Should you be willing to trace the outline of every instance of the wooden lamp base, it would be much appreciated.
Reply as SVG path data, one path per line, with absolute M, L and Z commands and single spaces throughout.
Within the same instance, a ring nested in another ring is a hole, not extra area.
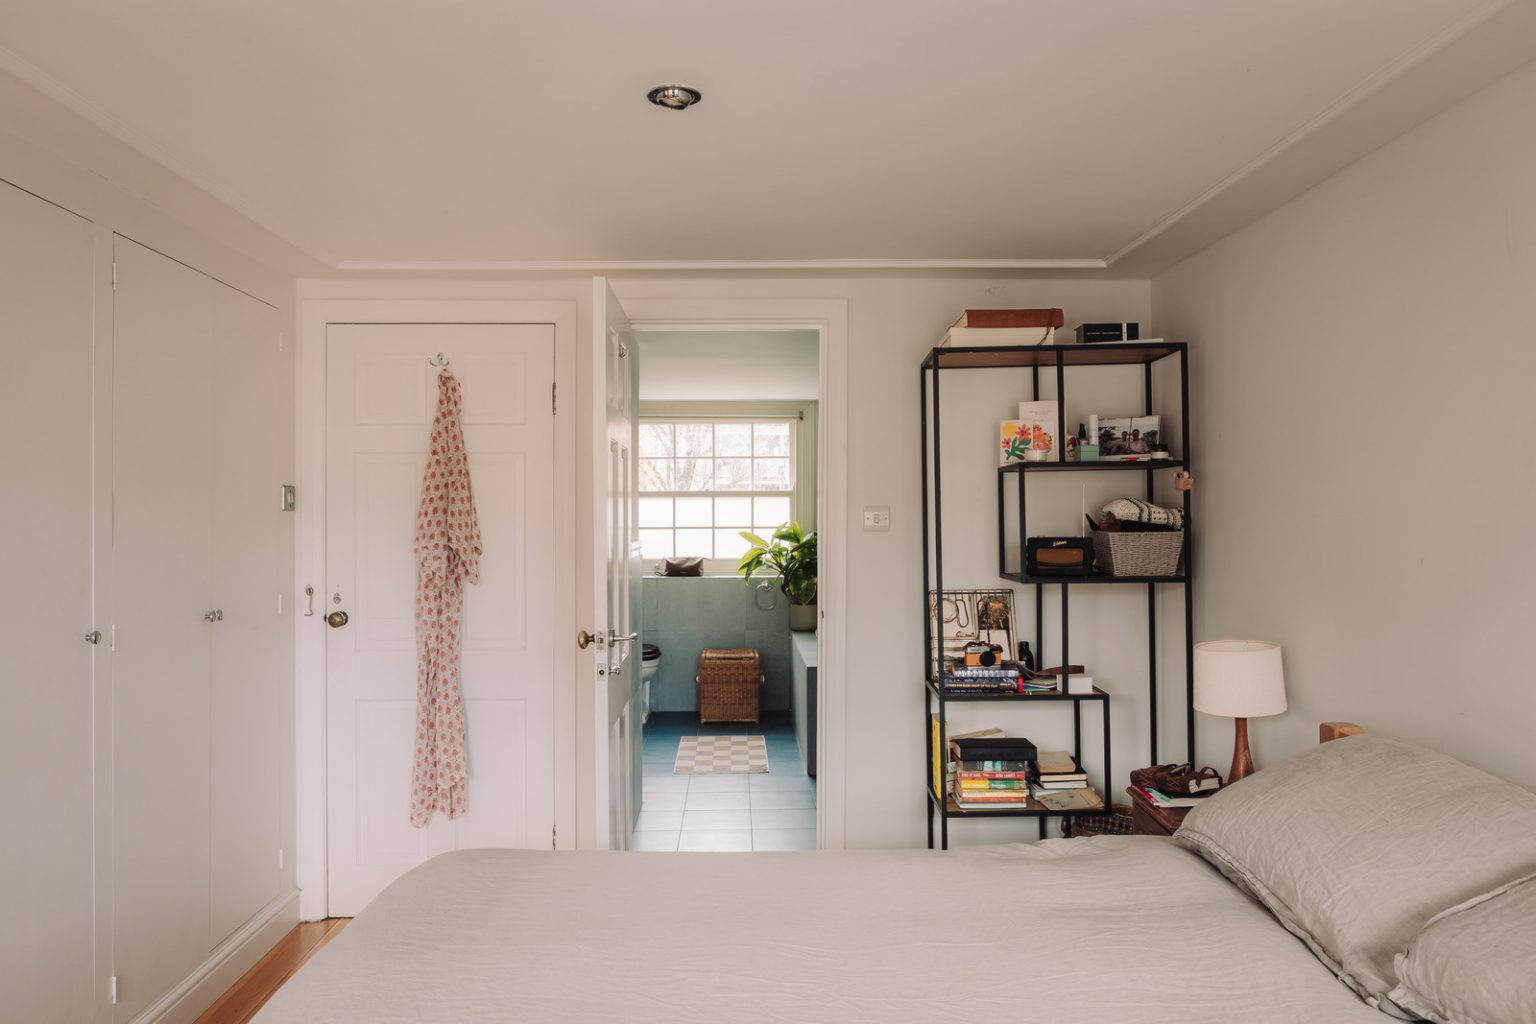
M 1232 784 L 1249 775 L 1255 770 L 1248 742 L 1247 718 L 1235 718 L 1235 740 L 1233 761 L 1227 779 L 1227 784 Z

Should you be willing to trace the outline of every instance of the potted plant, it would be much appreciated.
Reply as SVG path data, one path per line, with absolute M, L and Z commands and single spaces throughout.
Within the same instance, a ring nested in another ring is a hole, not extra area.
M 792 630 L 806 632 L 816 630 L 817 562 L 816 532 L 804 533 L 798 523 L 790 522 L 779 527 L 768 541 L 750 531 L 742 531 L 740 535 L 752 546 L 738 564 L 737 570 L 749 583 L 755 573 L 763 571 L 777 575 L 779 588 L 789 599 L 789 623 Z

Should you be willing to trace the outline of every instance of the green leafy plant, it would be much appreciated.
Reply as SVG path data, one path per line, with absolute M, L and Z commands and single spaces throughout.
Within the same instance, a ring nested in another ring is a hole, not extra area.
M 797 522 L 782 524 L 773 534 L 769 541 L 747 530 L 739 534 L 752 545 L 738 565 L 737 570 L 749 583 L 756 572 L 778 575 L 780 590 L 795 604 L 806 605 L 815 604 L 817 593 L 817 544 L 815 531 L 805 534 Z

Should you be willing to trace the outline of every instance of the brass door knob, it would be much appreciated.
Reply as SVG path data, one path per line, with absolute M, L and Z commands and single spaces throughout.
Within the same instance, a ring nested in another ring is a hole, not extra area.
M 348 612 L 342 610 L 338 610 L 330 613 L 326 616 L 326 620 L 329 626 L 333 628 L 338 628 L 346 625 L 349 620 Z

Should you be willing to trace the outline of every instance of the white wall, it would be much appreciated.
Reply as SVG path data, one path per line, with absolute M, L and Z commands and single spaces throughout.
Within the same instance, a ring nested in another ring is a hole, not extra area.
M 846 842 L 851 847 L 919 846 L 925 841 L 923 781 L 925 747 L 921 653 L 922 593 L 920 520 L 918 363 L 960 311 L 970 306 L 1063 306 L 1069 326 L 1090 319 L 1146 321 L 1150 312 L 1149 282 L 907 275 L 843 277 L 765 273 L 751 278 L 644 275 L 612 280 L 620 300 L 660 298 L 733 299 L 842 299 L 848 303 L 849 354 L 847 560 L 847 737 Z M 949 520 L 956 542 L 949 571 L 983 586 L 996 585 L 993 431 L 1024 393 L 1022 380 L 981 373 L 977 385 L 986 394 L 961 415 L 976 438 L 967 466 L 955 467 L 954 485 L 982 492 L 974 529 L 957 517 Z M 579 339 L 590 332 L 590 278 L 531 276 L 491 281 L 333 280 L 300 282 L 300 296 L 425 298 L 438 297 L 574 300 L 579 303 Z M 1126 594 L 1074 597 L 1074 641 L 1085 658 L 1094 639 L 1092 606 L 1101 601 L 1120 601 L 1132 634 L 1124 638 L 1102 638 L 1112 675 L 1142 672 L 1145 615 L 1141 603 Z M 1116 775 L 1146 762 L 1144 675 L 1136 675 L 1115 701 Z M 1041 742 L 1070 743 L 1070 715 L 1010 710 L 998 723 Z M 1034 838 L 1030 822 L 972 823 L 956 826 L 955 841 Z M 862 532 L 863 505 L 891 506 L 890 532 Z M 1096 729 L 1085 729 L 1085 754 L 1093 761 Z M 1075 528 L 1076 496 L 1070 500 L 1070 520 L 1058 520 L 1061 529 Z M 1160 621 L 1178 627 L 1172 609 Z M 591 535 L 579 522 L 578 537 Z M 1182 727 L 1171 735 L 1182 743 Z
M 1530 580 L 1536 576 L 1536 548 L 1525 540 L 1536 490 L 1528 423 L 1536 374 L 1536 131 L 1536 66 L 1527 66 L 1353 165 L 1281 209 L 1154 279 L 1153 304 L 1158 329 L 1196 344 L 1193 400 L 1203 581 L 1197 612 L 1198 638 L 1261 637 L 1284 643 L 1291 709 L 1283 716 L 1250 724 L 1259 765 L 1315 742 L 1317 721 L 1348 718 L 1374 731 L 1428 744 L 1528 787 L 1536 786 L 1536 664 L 1532 657 Z M 1201 758 L 1222 766 L 1230 757 L 1231 727 L 1224 720 L 1202 719 Z
M 819 392 L 819 337 L 816 331 L 792 330 L 786 331 L 696 332 L 638 332 L 641 354 L 639 396 L 640 401 L 691 401 L 816 400 Z

